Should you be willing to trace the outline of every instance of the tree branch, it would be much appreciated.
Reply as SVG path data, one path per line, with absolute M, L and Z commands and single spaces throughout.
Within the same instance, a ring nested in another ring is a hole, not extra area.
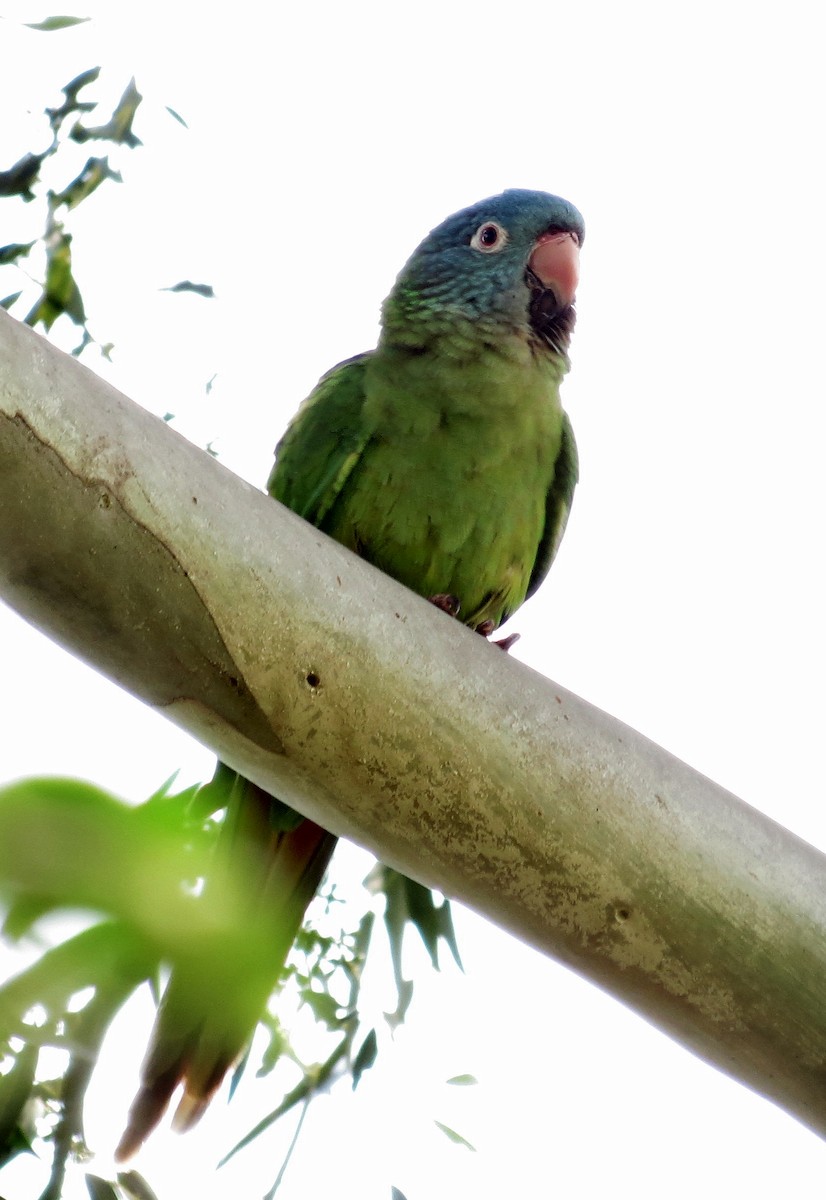
M 339 834 L 352 837 L 407 873 L 460 899 L 609 990 L 688 1047 L 826 1135 L 826 861 L 825 857 L 630 729 L 501 653 L 274 503 L 28 329 L 0 312 L 0 588 L 5 599 L 31 622 L 211 746 L 225 761 Z

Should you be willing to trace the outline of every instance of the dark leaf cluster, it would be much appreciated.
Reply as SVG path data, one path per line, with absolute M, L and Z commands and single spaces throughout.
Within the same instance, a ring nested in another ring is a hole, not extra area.
M 0 307 L 12 312 L 31 292 L 32 277 L 25 268 L 33 248 L 40 246 L 46 264 L 41 279 L 34 279 L 40 292 L 22 315 L 24 322 L 49 332 L 61 316 L 66 318 L 81 330 L 81 340 L 72 352 L 79 355 L 89 344 L 96 344 L 107 359 L 112 345 L 97 343 L 90 332 L 86 310 L 75 270 L 71 234 L 67 226 L 72 213 L 107 183 L 122 183 L 122 173 L 110 164 L 110 155 L 142 146 L 133 128 L 142 98 L 133 78 L 128 84 L 111 113 L 99 114 L 100 102 L 85 98 L 99 77 L 100 68 L 94 67 L 75 76 L 62 89 L 61 103 L 43 110 L 50 141 L 43 151 L 28 151 L 9 167 L 0 171 L 0 197 L 38 203 L 43 209 L 43 233 L 35 241 L 13 242 L 0 247 L 0 266 L 13 276 L 18 272 L 15 288 L 0 298 Z M 68 166 L 74 159 L 72 148 L 89 142 L 101 143 L 110 152 L 89 156 L 80 168 Z M 28 26 L 43 33 L 81 24 L 85 18 L 59 16 Z M 175 292 L 187 291 L 210 299 L 214 294 L 210 285 L 186 280 L 166 289 Z M 68 180 L 60 187 L 49 186 L 45 179 L 45 166 L 51 162 L 50 175 L 55 176 L 55 165 L 63 164 Z M 184 119 L 170 108 L 170 115 L 185 127 Z

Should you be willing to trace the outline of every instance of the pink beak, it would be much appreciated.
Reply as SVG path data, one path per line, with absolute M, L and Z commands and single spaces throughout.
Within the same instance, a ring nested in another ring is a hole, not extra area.
M 529 268 L 537 277 L 544 287 L 552 291 L 561 307 L 566 307 L 574 301 L 579 277 L 579 243 L 576 235 L 570 232 L 550 232 L 540 236 L 537 240 L 528 261 Z

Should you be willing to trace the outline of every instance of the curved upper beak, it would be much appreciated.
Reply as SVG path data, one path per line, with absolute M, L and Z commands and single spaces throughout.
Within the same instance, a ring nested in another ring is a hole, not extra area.
M 574 232 L 555 231 L 543 234 L 537 239 L 528 261 L 528 267 L 544 288 L 552 291 L 560 307 L 566 307 L 574 301 L 579 277 L 579 240 Z

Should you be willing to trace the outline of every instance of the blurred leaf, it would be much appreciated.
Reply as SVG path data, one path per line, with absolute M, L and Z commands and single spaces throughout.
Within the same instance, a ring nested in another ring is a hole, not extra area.
M 472 1074 L 462 1074 L 450 1078 L 446 1082 L 450 1085 L 458 1085 L 462 1086 L 477 1085 L 478 1081 Z
M 377 1037 L 375 1029 L 371 1029 L 364 1040 L 352 1064 L 352 1089 L 356 1089 L 363 1073 L 374 1065 L 377 1056 L 378 1048 Z
M 95 1175 L 86 1173 L 85 1177 L 86 1185 L 90 1196 L 90 1200 L 122 1200 L 114 1186 L 109 1182 Z
M 33 1086 L 39 1053 L 39 1047 L 27 1044 L 17 1053 L 14 1065 L 8 1072 L 0 1077 L 0 1168 L 21 1152 L 31 1151 L 31 1145 L 19 1125 L 21 1114 L 29 1098 Z
M 53 129 L 57 130 L 66 116 L 73 112 L 87 112 L 93 110 L 96 106 L 96 102 L 82 102 L 78 100 L 79 93 L 83 88 L 96 81 L 100 73 L 100 67 L 95 67 L 82 72 L 63 87 L 64 103 L 58 108 L 45 110 Z
M 397 1188 L 394 1185 L 391 1189 L 391 1200 L 407 1200 L 404 1194 Z
M 81 143 L 91 140 L 108 140 L 118 144 L 124 144 L 133 149 L 143 144 L 132 131 L 134 117 L 143 98 L 138 91 L 133 77 L 127 86 L 110 119 L 103 125 L 92 127 L 84 126 L 79 120 L 72 129 L 70 136 L 74 141 Z
M 0 929 L 0 933 L 8 942 L 15 943 L 24 937 L 38 920 L 52 909 L 52 905 L 48 902 L 34 896 L 26 896 L 12 900 L 8 907 Z
M 440 938 L 445 940 L 458 966 L 462 967 L 453 927 L 450 903 L 446 898 L 437 906 L 434 902 L 433 893 L 430 889 L 403 875 L 405 899 L 410 920 L 418 930 L 427 949 L 434 969 L 439 970 L 438 953 L 438 944 Z
M 8 310 L 15 304 L 22 294 L 22 290 L 7 296 L 0 300 L 0 305 L 3 309 Z
M 325 1061 L 307 1070 L 301 1082 L 284 1097 L 277 1107 L 261 1120 L 242 1138 L 233 1147 L 218 1163 L 218 1167 L 222 1167 L 240 1151 L 260 1136 L 273 1124 L 298 1104 L 304 1102 L 315 1093 L 325 1089 L 340 1063 L 345 1060 L 349 1044 L 349 1037 L 345 1036 Z
M 184 118 L 174 109 L 167 105 L 165 107 L 167 112 L 178 122 L 185 128 L 189 128 Z
M 437 1120 L 433 1122 L 453 1143 L 464 1146 L 470 1150 L 476 1153 L 476 1148 L 458 1133 Z
M 330 1029 L 340 1028 L 344 1019 L 339 1015 L 342 1007 L 336 999 L 328 993 L 315 990 L 310 986 L 301 990 L 301 1001 L 310 1008 L 316 1020 Z
M 52 195 L 51 200 L 53 207 L 64 205 L 70 210 L 75 207 L 90 195 L 107 179 L 111 179 L 117 182 L 122 182 L 122 175 L 110 167 L 108 157 L 98 158 L 93 157 L 88 159 L 82 171 L 62 192 Z
M 296 949 L 306 954 L 318 954 L 322 956 L 338 944 L 334 938 L 323 935 L 310 924 L 305 923 L 296 936 L 294 944 Z
M 383 893 L 385 897 L 385 908 L 384 919 L 389 941 L 394 977 L 397 993 L 397 1006 L 394 1013 L 385 1013 L 385 1017 L 392 1030 L 403 1022 L 412 999 L 413 983 L 404 978 L 402 959 L 404 932 L 407 914 L 404 896 L 402 874 L 377 862 L 364 884 L 372 894 Z
M 158 1200 L 156 1195 L 142 1175 L 134 1170 L 117 1173 L 117 1180 L 121 1188 L 131 1200 Z
M 25 22 L 24 25 L 32 30 L 48 32 L 60 30 L 90 21 L 92 18 L 84 18 L 68 16 L 53 16 L 36 23 Z
M 246 1048 L 231 1074 L 227 1103 L 231 1102 L 248 1066 L 252 1049 L 252 1038 L 248 1043 Z
M 25 257 L 36 243 L 35 240 L 27 243 L 13 243 L 0 247 L 0 265 L 6 265 L 17 261 L 18 258 Z
M 228 807 L 236 790 L 242 786 L 243 782 L 235 771 L 219 760 L 216 764 L 212 779 L 196 788 L 190 802 L 190 814 L 193 820 L 201 821 Z M 173 419 L 173 415 L 169 413 L 169 419 Z
M 25 318 L 25 323 L 34 328 L 41 323 L 48 332 L 56 320 L 65 313 L 75 323 L 82 326 L 86 321 L 82 298 L 72 273 L 71 236 L 65 233 L 60 225 L 55 223 L 46 240 L 47 266 L 46 280 L 41 296 Z
M 182 809 L 171 796 L 164 803 L 130 808 L 108 793 L 77 780 L 44 778 L 23 781 L 0 789 L 0 889 L 13 897 L 32 897 L 46 904 L 88 909 L 109 914 L 124 922 L 166 957 L 176 957 L 196 936 L 218 936 L 240 920 L 232 891 L 222 893 L 222 907 L 189 894 L 182 884 L 203 875 L 211 841 L 206 830 L 196 837 Z
M 217 377 L 217 372 L 210 377 L 205 386 L 205 391 L 207 395 L 211 394 L 215 381 Z
M 11 1132 L 5 1146 L 0 1145 L 0 1168 L 4 1166 L 17 1156 L 24 1153 L 36 1155 L 32 1142 L 23 1130 L 18 1124 Z
M 46 951 L 35 962 L 7 980 L 0 987 L 0 1037 L 8 1035 L 22 1036 L 26 1031 L 23 1025 L 23 1017 L 35 1005 L 40 1005 L 54 1017 L 64 1012 L 71 997 L 90 986 L 110 988 L 128 984 L 134 988 L 155 969 L 158 955 L 133 931 L 118 923 L 102 922 L 79 933 Z
M 36 155 L 28 152 L 10 168 L 5 171 L 0 171 L 0 197 L 19 195 L 28 201 L 34 199 L 34 194 L 30 189 L 37 179 L 45 154 Z
M 71 351 L 72 356 L 78 357 L 87 346 L 93 343 L 94 340 L 85 325 L 85 317 L 84 319 L 81 340 Z
M 159 290 L 175 293 L 190 292 L 206 298 L 215 298 L 214 288 L 210 285 L 202 284 L 197 284 L 189 280 L 185 280 L 173 285 Z
M 404 978 L 402 958 L 404 934 L 408 921 L 417 928 L 430 956 L 434 969 L 439 969 L 438 956 L 438 945 L 440 937 L 446 941 L 457 963 L 462 968 L 455 937 L 449 901 L 445 899 L 437 906 L 429 889 L 385 865 L 377 862 L 364 884 L 372 894 L 383 893 L 386 899 L 384 918 L 389 940 L 398 1000 L 396 1012 L 384 1014 L 392 1029 L 403 1023 L 412 1000 L 413 982 Z
M 269 1042 L 261 1057 L 261 1062 L 256 1074 L 256 1078 L 262 1078 L 271 1073 L 283 1055 L 287 1054 L 293 1057 L 289 1040 L 277 1017 L 265 1012 L 260 1025 L 269 1033 Z
M 70 1058 L 68 1068 L 64 1071 L 60 1093 L 60 1119 L 51 1134 L 54 1150 L 49 1185 L 41 1200 L 57 1199 L 61 1194 L 69 1160 L 88 1156 L 83 1121 L 85 1096 L 107 1032 L 114 1017 L 133 989 L 137 980 L 124 978 L 105 985 L 99 985 L 90 1001 L 78 1013 L 66 1018 Z M 101 1181 L 108 1187 L 115 1187 L 107 1181 Z

